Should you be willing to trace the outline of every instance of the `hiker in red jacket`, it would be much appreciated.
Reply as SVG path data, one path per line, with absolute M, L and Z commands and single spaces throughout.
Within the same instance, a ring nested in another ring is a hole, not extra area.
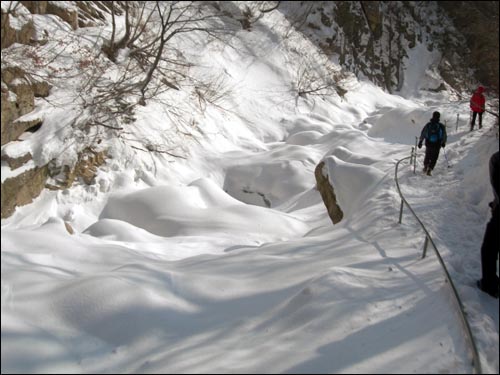
M 479 129 L 483 128 L 482 127 L 482 116 L 485 109 L 485 96 L 482 94 L 485 90 L 483 86 L 479 86 L 476 91 L 473 95 L 470 100 L 470 107 L 472 112 L 473 112 L 472 116 L 472 120 L 470 126 L 470 130 L 472 131 L 474 127 L 476 118 L 479 113 Z

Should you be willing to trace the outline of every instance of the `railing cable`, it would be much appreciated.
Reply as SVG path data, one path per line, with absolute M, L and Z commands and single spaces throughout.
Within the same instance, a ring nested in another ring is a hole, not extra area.
M 398 168 L 400 163 L 405 160 L 410 159 L 410 164 L 414 162 L 414 169 L 415 171 L 416 157 L 416 148 L 412 148 L 411 155 L 400 160 L 396 163 L 395 174 L 396 187 L 401 198 L 401 203 L 399 217 L 399 222 L 401 225 L 404 205 L 406 205 L 423 230 L 425 234 L 424 250 L 422 255 L 422 259 L 425 258 L 429 241 L 432 246 L 439 262 L 441 265 L 447 280 L 451 288 L 456 301 L 464 330 L 472 351 L 472 364 L 477 374 L 481 374 L 481 366 L 476 344 L 469 324 L 466 318 L 466 314 L 461 300 L 444 262 L 431 236 L 425 226 L 407 201 L 404 197 L 401 191 L 398 178 Z

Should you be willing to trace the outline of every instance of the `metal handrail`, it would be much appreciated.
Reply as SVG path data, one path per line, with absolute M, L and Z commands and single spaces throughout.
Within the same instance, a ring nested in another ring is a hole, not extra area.
M 433 240 L 425 226 L 402 194 L 399 184 L 398 177 L 398 168 L 400 163 L 406 159 L 410 159 L 416 163 L 416 153 L 412 147 L 412 152 L 410 156 L 399 160 L 396 164 L 395 171 L 395 179 L 398 192 L 401 198 L 401 205 L 399 217 L 399 225 L 402 221 L 403 208 L 405 204 L 422 228 L 426 235 L 425 239 L 424 248 L 422 259 L 425 258 L 428 244 L 430 241 L 438 260 L 442 267 L 447 281 L 451 288 L 459 309 L 459 314 L 469 342 L 472 352 L 472 364 L 477 374 L 482 374 L 481 366 L 476 344 L 474 340 L 470 326 L 466 318 L 466 314 L 461 300 L 444 262 Z

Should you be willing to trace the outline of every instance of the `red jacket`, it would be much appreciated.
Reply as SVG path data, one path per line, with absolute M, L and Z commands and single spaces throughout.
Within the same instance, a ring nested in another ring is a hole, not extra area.
M 473 112 L 479 112 L 481 113 L 485 111 L 485 100 L 486 102 L 484 95 L 482 94 L 484 91 L 484 87 L 480 86 L 473 95 L 470 101 L 470 107 Z

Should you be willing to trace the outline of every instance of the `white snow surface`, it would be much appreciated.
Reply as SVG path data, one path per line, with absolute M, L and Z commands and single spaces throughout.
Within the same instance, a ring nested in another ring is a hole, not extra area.
M 78 184 L 65 191 L 45 191 L 31 204 L 17 208 L 15 214 L 1 223 L 1 370 L 5 373 L 472 373 L 470 352 L 450 288 L 432 249 L 421 259 L 425 235 L 407 209 L 398 225 L 400 199 L 393 179 L 396 161 L 409 155 L 416 138 L 434 110 L 440 110 L 448 128 L 448 144 L 440 156 L 432 178 L 421 173 L 424 148 L 418 151 L 416 174 L 404 161 L 399 176 L 403 193 L 433 236 L 463 303 L 475 339 L 484 373 L 499 373 L 499 302 L 474 287 L 481 274 L 480 249 L 492 197 L 487 160 L 499 148 L 491 116 L 485 114 L 483 130 L 468 131 L 468 103 L 450 101 L 448 94 L 422 94 L 417 85 L 427 86 L 416 46 L 403 93 L 391 96 L 369 82 L 346 77 L 347 95 L 296 97 L 291 89 L 301 58 L 316 48 L 297 33 L 281 40 L 283 19 L 274 11 L 250 31 L 235 31 L 231 46 L 194 39 L 190 41 L 201 74 L 223 72 L 233 92 L 221 108 L 207 104 L 204 112 L 177 92 L 179 104 L 202 129 L 189 138 L 174 125 L 169 109 L 154 101 L 139 110 L 134 130 L 153 143 L 165 145 L 187 159 L 135 151 L 119 142 L 107 141 L 112 154 L 98 174 L 95 185 Z M 45 119 L 41 130 L 3 147 L 2 151 L 17 156 L 31 150 L 36 166 L 65 151 L 70 159 L 71 144 L 61 148 L 67 138 L 71 111 L 38 102 L 36 111 Z M 322 159 L 345 215 L 341 222 L 333 226 L 315 185 L 314 169 Z M 50 95 L 54 101 L 62 100 L 67 94 L 61 88 Z M 2 164 L 2 181 L 13 173 Z M 63 222 L 70 224 L 76 233 L 69 234 Z M 431 59 L 424 53 L 421 64 Z

